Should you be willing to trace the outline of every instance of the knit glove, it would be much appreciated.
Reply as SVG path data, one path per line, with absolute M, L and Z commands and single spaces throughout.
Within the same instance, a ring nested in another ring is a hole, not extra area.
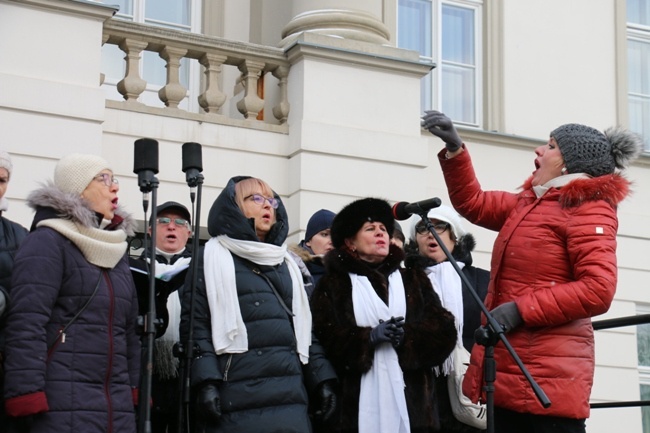
M 520 314 L 517 306 L 515 302 L 507 302 L 500 305 L 489 312 L 497 322 L 502 325 L 504 333 L 508 333 L 518 327 L 524 322 Z
M 462 145 L 462 141 L 450 118 L 440 112 L 433 110 L 427 110 L 422 118 L 421 126 L 426 129 L 434 135 L 437 136 L 443 140 L 448 151 L 453 152 L 457 151 Z

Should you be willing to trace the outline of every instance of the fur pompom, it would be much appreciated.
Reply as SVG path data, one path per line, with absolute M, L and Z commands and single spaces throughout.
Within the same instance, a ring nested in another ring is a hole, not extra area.
M 612 146 L 612 154 L 615 164 L 618 169 L 626 169 L 630 163 L 639 156 L 643 148 L 643 140 L 639 135 L 628 130 L 620 126 L 611 127 L 603 132 Z

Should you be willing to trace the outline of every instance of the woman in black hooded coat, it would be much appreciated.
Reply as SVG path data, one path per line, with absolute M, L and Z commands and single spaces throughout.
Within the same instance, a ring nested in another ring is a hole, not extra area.
M 191 367 L 191 384 L 196 396 L 196 413 L 206 432 L 308 433 L 312 430 L 308 410 L 310 396 L 318 401 L 319 415 L 326 417 L 335 407 L 335 397 L 332 384 L 336 377 L 320 346 L 311 340 L 311 314 L 299 269 L 284 244 L 288 231 L 288 217 L 280 197 L 261 179 L 240 176 L 232 178 L 213 204 L 208 216 L 208 231 L 212 237 L 193 260 L 199 260 L 195 300 L 193 340 L 199 349 Z M 181 341 L 188 341 L 191 291 L 186 289 L 182 303 Z M 190 271 L 185 287 L 190 287 L 192 275 Z

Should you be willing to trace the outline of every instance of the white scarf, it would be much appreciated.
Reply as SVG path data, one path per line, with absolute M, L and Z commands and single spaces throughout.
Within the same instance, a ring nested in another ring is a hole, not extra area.
M 206 244 L 204 251 L 204 270 L 207 296 L 211 315 L 212 339 L 216 354 L 231 353 L 242 353 L 248 351 L 248 340 L 246 327 L 242 319 L 236 284 L 233 254 L 260 265 L 273 266 L 286 262 L 290 273 L 293 288 L 292 303 L 293 321 L 298 353 L 303 364 L 307 364 L 311 342 L 311 326 L 312 320 L 308 300 L 299 268 L 288 252 L 286 245 L 278 246 L 260 242 L 236 240 L 224 235 L 211 238 Z
M 375 347 L 373 364 L 370 370 L 361 377 L 358 421 L 359 433 L 410 433 L 410 426 L 404 390 L 405 386 L 403 375 L 395 350 L 390 343 L 381 343 Z M 405 291 L 400 272 L 397 270 L 388 277 L 389 306 L 379 298 L 367 277 L 349 273 L 352 284 L 352 298 L 356 324 L 362 327 L 374 327 L 378 325 L 380 320 L 386 321 L 392 317 L 406 317 L 406 302 Z
M 448 261 L 443 262 L 426 268 L 425 270 L 432 284 L 434 290 L 439 297 L 443 306 L 454 315 L 457 332 L 457 345 L 463 346 L 462 337 L 462 333 L 464 318 L 462 290 L 462 281 L 452 264 Z M 454 370 L 453 353 L 443 362 L 442 367 L 435 367 L 436 374 L 441 374 L 448 375 Z M 461 270 L 466 265 L 461 262 L 456 262 Z
M 585 173 L 573 173 L 559 176 L 552 179 L 543 185 L 533 186 L 533 190 L 537 198 L 542 197 L 546 192 L 552 188 L 558 188 L 564 186 L 570 182 L 576 179 L 588 179 L 592 177 Z

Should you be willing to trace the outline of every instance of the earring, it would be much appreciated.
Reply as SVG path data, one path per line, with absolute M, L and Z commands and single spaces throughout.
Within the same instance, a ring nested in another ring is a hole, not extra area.
M 564 166 L 561 170 L 561 174 L 563 175 L 567 173 L 567 168 L 565 167 Z

